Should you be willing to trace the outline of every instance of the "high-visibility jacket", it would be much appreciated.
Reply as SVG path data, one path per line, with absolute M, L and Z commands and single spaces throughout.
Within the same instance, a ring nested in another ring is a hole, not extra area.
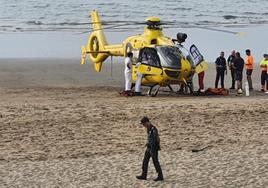
M 252 55 L 248 56 L 246 56 L 245 61 L 246 69 L 248 70 L 252 70 L 254 66 L 254 59 Z
M 268 60 L 263 59 L 260 63 L 261 69 L 263 71 L 268 71 Z

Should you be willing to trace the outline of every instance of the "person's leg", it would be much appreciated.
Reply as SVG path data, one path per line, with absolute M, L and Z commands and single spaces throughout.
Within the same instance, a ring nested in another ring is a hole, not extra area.
M 253 88 L 252 81 L 251 77 L 252 73 L 253 70 L 246 70 L 247 78 L 248 83 L 249 85 L 249 89 L 252 90 Z
M 242 89 L 242 82 L 241 84 L 242 80 L 242 74 L 241 76 L 242 72 L 240 71 L 238 71 L 234 74 L 236 74 L 237 86 L 237 90 Z
M 149 160 L 151 156 L 150 152 L 146 149 L 144 156 L 142 167 L 142 175 L 141 176 L 145 178 L 147 177 L 148 168 Z
M 156 153 L 152 153 L 151 155 L 153 162 L 155 168 L 157 173 L 158 173 L 158 179 L 164 180 L 163 179 L 163 175 L 162 171 L 158 158 L 158 152 L 154 152 Z
M 266 72 L 265 76 L 266 80 L 265 78 L 266 82 L 266 91 L 268 91 L 268 74 Z
M 204 71 L 198 74 L 199 87 L 200 91 L 202 91 L 203 93 L 204 89 Z
M 131 77 L 131 73 L 125 73 L 125 91 L 130 91 L 131 89 L 132 80 Z
M 217 70 L 215 84 L 215 88 L 218 88 L 218 84 L 220 75 L 220 71 Z
M 225 71 L 223 70 L 221 70 L 221 75 L 220 73 L 221 81 L 221 87 L 224 88 L 224 77 Z
M 142 79 L 143 75 L 139 73 L 137 74 L 137 78 L 135 86 L 135 92 L 140 93 L 141 91 L 141 87 Z
M 232 84 L 231 88 L 229 89 L 235 89 L 235 73 L 234 69 L 231 69 L 230 72 L 231 72 Z
M 266 72 L 264 71 L 262 71 L 261 76 L 261 91 L 265 91 L 265 87 L 266 77 Z

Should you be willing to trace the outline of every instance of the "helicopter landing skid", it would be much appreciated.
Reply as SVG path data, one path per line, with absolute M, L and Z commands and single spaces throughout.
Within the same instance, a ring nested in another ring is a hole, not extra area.
M 159 85 L 153 85 L 155 86 L 151 86 L 147 93 L 147 95 L 151 97 L 155 97 L 158 93 L 159 90 L 161 86 Z
M 180 89 L 177 91 L 175 92 L 178 94 L 193 94 L 193 83 L 191 82 L 186 82 L 185 84 L 181 85 Z

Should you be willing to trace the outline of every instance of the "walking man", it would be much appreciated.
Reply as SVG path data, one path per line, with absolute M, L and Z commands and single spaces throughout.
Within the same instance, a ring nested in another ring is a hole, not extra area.
M 221 55 L 216 59 L 215 63 L 216 67 L 216 73 L 217 71 L 215 83 L 215 88 L 218 88 L 218 84 L 220 78 L 221 80 L 221 88 L 224 88 L 224 75 L 226 70 L 227 72 L 226 67 L 226 60 L 224 56 L 224 52 L 223 51 L 219 54 Z
M 232 82 L 232 86 L 228 89 L 235 89 L 235 73 L 234 66 L 233 62 L 235 58 L 235 50 L 233 50 L 227 60 L 229 69 L 231 73 Z
M 148 140 L 146 146 L 142 167 L 142 175 L 138 176 L 136 176 L 136 178 L 142 180 L 146 180 L 147 178 L 148 165 L 149 163 L 150 157 L 152 157 L 153 163 L 157 173 L 158 173 L 158 177 L 153 181 L 160 181 L 164 180 L 162 170 L 158 160 L 158 152 L 160 149 L 160 140 L 157 129 L 156 127 L 152 125 L 148 118 L 149 117 L 144 117 L 141 119 L 141 123 L 147 130 L 148 136 Z
M 252 55 L 251 56 L 251 51 L 248 49 L 245 51 L 247 56 L 246 56 L 245 60 L 246 70 L 247 79 L 249 86 L 249 90 L 253 90 L 252 80 L 251 76 L 253 71 L 254 63 L 254 59 Z

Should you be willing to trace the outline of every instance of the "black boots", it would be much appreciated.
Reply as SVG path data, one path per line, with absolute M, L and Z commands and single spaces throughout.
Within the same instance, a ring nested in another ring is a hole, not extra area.
M 147 179 L 146 176 L 140 175 L 142 176 L 136 176 L 137 179 L 142 180 L 146 180 Z M 159 176 L 155 179 L 153 180 L 155 181 L 163 181 L 164 180 L 163 176 Z
M 163 181 L 164 180 L 163 176 L 159 176 L 155 179 L 153 180 L 155 181 Z
M 142 180 L 146 180 L 147 179 L 146 176 L 142 175 L 140 176 L 136 176 L 137 179 Z

